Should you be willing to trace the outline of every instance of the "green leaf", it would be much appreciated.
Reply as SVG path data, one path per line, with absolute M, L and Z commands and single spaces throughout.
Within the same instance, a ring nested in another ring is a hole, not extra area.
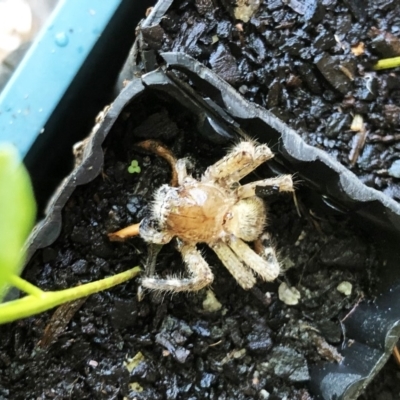
M 129 167 L 128 168 L 128 172 L 132 174 L 135 173 L 139 173 L 141 172 L 141 168 L 137 160 L 132 160 L 132 161 Z
M 33 192 L 28 173 L 18 157 L 16 150 L 10 145 L 0 145 L 0 303 L 3 298 L 9 286 L 14 286 L 29 295 L 19 299 L 0 304 L 0 324 L 27 317 L 50 309 L 61 304 L 81 298 L 100 291 L 105 290 L 134 277 L 140 272 L 140 268 L 136 267 L 113 276 L 72 288 L 59 291 L 44 292 L 39 288 L 18 276 L 24 261 L 23 252 L 23 246 L 34 224 L 36 208 Z
M 12 145 L 2 144 L 0 147 L 0 302 L 3 297 L 10 280 L 10 275 L 19 274 L 23 264 L 23 256 L 22 247 L 34 224 L 36 209 L 33 191 L 29 176 L 18 155 L 17 151 Z

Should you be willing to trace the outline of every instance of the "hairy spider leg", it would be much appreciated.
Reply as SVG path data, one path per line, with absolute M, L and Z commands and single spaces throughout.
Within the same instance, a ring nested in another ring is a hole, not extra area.
M 175 168 L 179 185 L 182 185 L 186 183 L 193 182 L 197 182 L 193 177 L 189 176 L 187 172 L 187 168 L 192 166 L 192 164 L 188 158 L 182 158 L 177 161 L 175 165 Z
M 294 190 L 293 184 L 292 175 L 281 175 L 281 176 L 270 178 L 265 179 L 249 183 L 241 186 L 236 189 L 236 193 L 237 197 L 241 199 L 246 198 L 252 197 L 256 195 L 256 187 L 262 187 L 270 190 L 271 194 L 277 191 L 280 192 L 293 192 Z
M 228 246 L 228 245 L 221 241 L 218 241 L 213 244 L 210 244 L 210 246 L 217 255 L 227 269 L 243 289 L 248 290 L 252 288 L 256 283 L 256 279 L 250 269 L 247 268 L 240 260 L 237 256 Z
M 262 256 L 259 255 L 248 246 L 248 244 L 233 235 L 231 235 L 227 240 L 228 245 L 233 251 L 239 259 L 243 261 L 246 265 L 259 275 L 264 281 L 273 281 L 279 276 L 280 268 L 274 249 L 270 246 L 262 248 Z
M 125 239 L 139 235 L 139 229 L 140 223 L 137 223 L 124 228 L 118 231 L 110 233 L 108 235 L 110 241 L 124 241 Z
M 182 254 L 183 259 L 191 276 L 189 278 L 185 278 L 173 276 L 168 276 L 164 279 L 146 277 L 142 279 L 142 286 L 151 289 L 159 291 L 169 291 L 173 292 L 192 291 L 197 291 L 211 284 L 214 280 L 214 276 L 209 266 L 195 246 L 190 244 L 182 244 L 179 249 Z
M 236 145 L 227 155 L 207 169 L 202 180 L 209 180 L 210 178 L 214 180 L 225 180 L 228 185 L 239 181 L 254 170 L 263 163 L 274 156 L 272 152 L 267 145 L 257 145 L 249 141 L 244 141 Z
M 150 139 L 137 143 L 136 146 L 140 147 L 157 155 L 163 158 L 170 164 L 172 171 L 171 183 L 170 185 L 174 187 L 178 186 L 178 177 L 176 169 L 177 160 L 170 149 L 162 144 L 160 141 Z

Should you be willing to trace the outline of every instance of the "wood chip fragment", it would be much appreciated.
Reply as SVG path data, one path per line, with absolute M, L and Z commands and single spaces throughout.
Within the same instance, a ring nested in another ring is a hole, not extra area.
M 339 65 L 338 67 L 343 74 L 345 75 L 352 81 L 354 80 L 354 76 L 350 70 L 346 67 L 342 65 Z
M 351 46 L 351 51 L 355 56 L 359 56 L 363 54 L 364 54 L 365 50 L 365 46 L 364 42 L 360 42 L 356 44 Z
M 343 356 L 339 353 L 335 347 L 327 343 L 325 339 L 320 336 L 316 334 L 311 334 L 313 342 L 316 347 L 317 351 L 321 357 L 331 362 L 336 362 L 340 363 L 343 359 Z
M 393 35 L 393 34 L 387 31 L 381 30 L 375 27 L 372 27 L 368 34 L 372 39 L 371 45 L 374 49 L 377 52 L 384 58 L 388 58 L 400 56 L 400 39 L 397 35 Z
M 359 156 L 363 150 L 366 140 L 367 136 L 367 132 L 363 118 L 360 114 L 355 114 L 350 129 L 354 132 L 358 132 L 353 138 L 349 155 L 350 166 L 354 166 L 357 161 Z
M 363 149 L 366 141 L 367 135 L 367 131 L 364 129 L 357 133 L 353 138 L 352 146 L 349 155 L 349 160 L 352 167 L 356 164 L 357 160 Z
M 57 340 L 60 335 L 64 332 L 67 326 L 76 313 L 84 303 L 88 297 L 85 297 L 80 299 L 63 304 L 56 309 L 46 327 L 45 327 L 43 335 L 37 346 L 43 349 L 46 349 Z
M 400 352 L 396 344 L 393 349 L 393 356 L 396 363 L 400 368 Z
M 369 142 L 374 143 L 380 142 L 383 143 L 389 144 L 400 141 L 400 134 L 388 135 L 383 136 L 375 134 L 370 136 L 369 137 Z

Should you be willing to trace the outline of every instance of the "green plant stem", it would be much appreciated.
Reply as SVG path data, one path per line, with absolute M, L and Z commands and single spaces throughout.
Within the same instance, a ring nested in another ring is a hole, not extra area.
M 11 275 L 9 279 L 9 283 L 17 288 L 22 291 L 26 293 L 35 297 L 41 297 L 45 292 L 40 289 L 34 285 L 23 279 L 17 275 Z
M 61 304 L 87 296 L 110 288 L 134 277 L 140 273 L 141 269 L 137 266 L 129 270 L 107 278 L 72 288 L 59 291 L 54 291 L 44 292 L 37 288 L 36 289 L 41 292 L 39 296 L 37 290 L 36 292 L 20 299 L 0 304 L 0 324 L 11 322 L 15 320 L 31 316 L 50 309 Z M 24 291 L 28 286 L 23 279 L 22 288 Z M 21 281 L 17 283 L 21 286 Z
M 383 59 L 379 60 L 374 66 L 374 70 L 378 70 L 385 69 L 395 68 L 400 66 L 400 57 L 392 57 L 394 58 Z

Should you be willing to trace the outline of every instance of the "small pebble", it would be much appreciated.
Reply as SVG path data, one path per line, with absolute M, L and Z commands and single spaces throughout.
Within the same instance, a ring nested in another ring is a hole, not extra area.
M 207 290 L 206 295 L 206 297 L 202 304 L 203 305 L 203 309 L 208 312 L 214 312 L 218 311 L 222 308 L 222 304 L 218 301 L 213 291 L 209 290 Z
M 287 379 L 291 382 L 304 382 L 310 379 L 307 362 L 303 354 L 299 353 L 293 348 L 286 346 L 277 346 L 272 351 L 269 358 L 269 368 L 276 376 Z
M 283 302 L 288 305 L 297 305 L 301 296 L 300 292 L 294 287 L 290 287 L 284 282 L 283 281 L 279 287 L 278 292 L 279 299 Z
M 400 178 L 400 160 L 397 160 L 393 162 L 391 166 L 388 170 L 388 174 L 393 177 L 396 178 Z
M 140 362 L 141 362 L 145 360 L 145 359 L 144 355 L 140 352 L 138 352 L 133 358 L 129 358 L 123 363 L 124 365 L 130 373 Z
M 202 377 L 201 376 L 200 387 L 205 388 L 209 388 L 214 383 L 216 379 L 216 375 L 211 373 L 204 373 Z
M 337 289 L 338 291 L 346 296 L 350 296 L 352 292 L 352 285 L 351 283 L 347 281 L 342 281 L 337 287 Z
M 235 359 L 239 359 L 243 358 L 246 353 L 246 349 L 240 349 L 242 350 L 235 351 L 233 354 L 233 358 Z
M 248 22 L 256 11 L 257 11 L 261 3 L 259 0 L 254 0 L 252 1 L 247 1 L 249 2 L 241 1 L 237 1 L 236 3 L 236 7 L 234 11 L 235 18 L 244 22 Z
M 71 267 L 73 272 L 79 275 L 79 274 L 83 274 L 87 273 L 88 269 L 88 263 L 86 260 L 82 259 L 81 259 L 74 262 Z
M 88 364 L 92 367 L 95 368 L 98 366 L 98 362 L 94 360 L 90 360 Z
M 142 392 L 144 390 L 142 386 L 137 382 L 132 382 L 134 383 L 130 383 L 129 386 L 130 390 L 138 393 Z

